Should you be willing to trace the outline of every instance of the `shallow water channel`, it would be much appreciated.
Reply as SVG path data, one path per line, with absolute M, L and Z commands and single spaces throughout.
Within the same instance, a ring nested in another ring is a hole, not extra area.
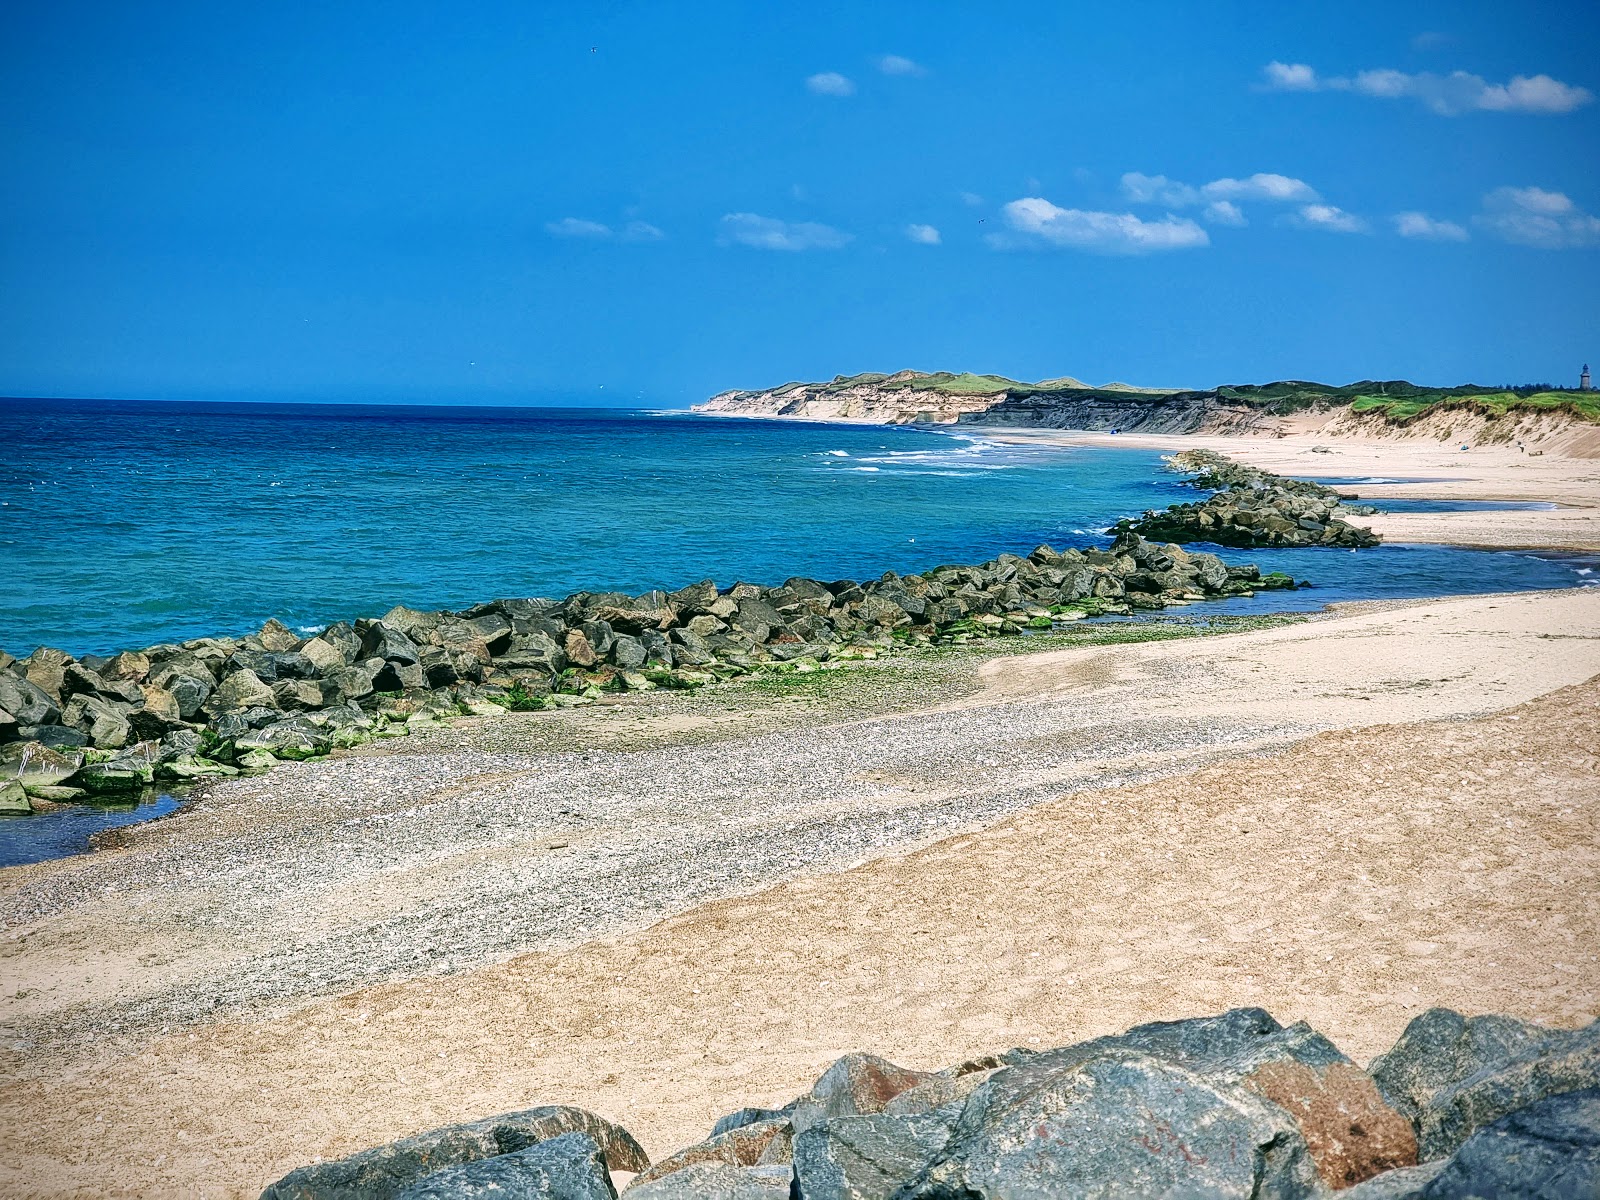
M 41 813 L 0 817 L 0 867 L 43 861 L 85 852 L 91 848 L 91 838 L 102 831 L 143 822 L 175 812 L 181 804 L 181 798 L 165 792 L 152 791 L 143 794 L 137 801 L 124 803 L 68 804 Z

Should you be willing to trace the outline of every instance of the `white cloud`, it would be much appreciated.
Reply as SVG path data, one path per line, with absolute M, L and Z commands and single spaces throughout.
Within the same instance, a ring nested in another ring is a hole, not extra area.
M 1600 219 L 1582 211 L 1565 194 L 1532 187 L 1501 187 L 1484 196 L 1483 212 L 1474 220 L 1480 227 L 1509 242 L 1548 249 L 1573 248 L 1600 246 Z
M 936 227 L 925 224 L 911 224 L 906 227 L 905 234 L 913 242 L 924 245 L 940 245 L 942 240 L 940 232 Z
M 1203 214 L 1204 219 L 1215 225 L 1242 227 L 1248 223 L 1241 209 L 1231 201 L 1219 200 L 1208 205 Z
M 791 251 L 840 248 L 852 240 L 851 235 L 823 224 L 808 222 L 790 222 L 749 213 L 730 213 L 721 218 L 721 244 L 737 244 L 760 249 Z
M 593 240 L 618 240 L 626 242 L 651 242 L 661 240 L 666 236 L 660 228 L 640 220 L 631 220 L 619 228 L 614 228 L 606 224 L 584 219 L 568 217 L 559 221 L 547 223 L 545 229 L 552 236 L 567 238 Z
M 1136 172 L 1129 172 L 1121 177 L 1122 190 L 1127 199 L 1136 203 L 1154 203 L 1172 207 L 1181 207 L 1198 203 L 1201 198 L 1199 190 L 1189 185 L 1170 179 L 1163 175 L 1146 175 Z
M 1545 74 L 1513 77 L 1508 83 L 1498 84 L 1462 70 L 1443 75 L 1430 72 L 1412 74 L 1388 68 L 1360 71 L 1354 77 L 1320 76 L 1309 65 L 1272 62 L 1262 69 L 1267 89 L 1283 91 L 1350 91 L 1380 99 L 1414 99 L 1437 114 L 1451 116 L 1476 111 L 1489 111 L 1541 115 L 1565 114 L 1593 101 L 1593 93 L 1582 87 L 1566 84 Z
M 1061 208 L 1041 198 L 1031 197 L 1009 202 L 1002 211 L 1014 234 L 991 235 L 987 240 L 995 247 L 1040 246 L 1071 248 L 1110 254 L 1139 254 L 1209 245 L 1209 236 L 1196 222 L 1169 214 L 1159 221 L 1145 221 L 1134 215 Z
M 558 221 L 547 223 L 545 227 L 546 231 L 553 236 L 569 238 L 583 238 L 600 240 L 612 238 L 614 232 L 610 226 L 589 220 L 568 217 Z
M 1257 173 L 1246 179 L 1223 178 L 1204 185 L 1200 190 L 1206 199 L 1260 200 L 1287 202 L 1314 201 L 1319 198 L 1317 192 L 1302 180 L 1277 174 Z
M 1312 91 L 1317 90 L 1319 83 L 1314 69 L 1308 65 L 1296 63 L 1292 64 L 1274 61 L 1262 69 L 1269 87 L 1278 90 L 1297 90 Z
M 847 97 L 855 93 L 855 85 L 848 77 L 836 72 L 823 72 L 807 77 L 806 87 L 815 94 L 839 97 Z
M 1197 187 L 1162 175 L 1146 175 L 1132 171 L 1121 177 L 1122 192 L 1130 202 L 1158 204 L 1170 208 L 1179 208 L 1206 203 L 1205 218 L 1216 225 L 1242 225 L 1247 222 L 1236 201 L 1297 202 L 1301 203 L 1318 201 L 1318 193 L 1304 181 L 1278 174 L 1258 173 L 1245 179 L 1221 178 Z
M 1419 51 L 1427 51 L 1441 48 L 1453 43 L 1455 39 L 1447 33 L 1436 31 L 1424 31 L 1414 36 L 1411 40 L 1412 48 Z
M 1335 206 L 1320 203 L 1302 206 L 1292 222 L 1303 227 L 1342 233 L 1361 233 L 1367 230 L 1366 221 Z
M 982 206 L 985 202 L 984 197 L 975 193 L 968 191 L 963 191 L 958 194 L 962 203 L 970 207 L 977 207 Z
M 877 61 L 878 68 L 884 75 L 899 76 L 913 76 L 925 74 L 925 69 L 913 60 L 899 55 L 890 54 L 880 57 Z
M 1467 230 L 1459 224 L 1446 220 L 1436 220 L 1421 212 L 1408 211 L 1396 214 L 1393 220 L 1398 234 L 1403 237 L 1418 239 L 1442 241 L 1466 241 L 1469 236 Z

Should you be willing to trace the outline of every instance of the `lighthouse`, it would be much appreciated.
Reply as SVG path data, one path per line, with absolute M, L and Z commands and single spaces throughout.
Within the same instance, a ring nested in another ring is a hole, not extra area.
M 1590 372 L 1588 364 L 1584 364 L 1580 376 L 1580 390 L 1584 391 L 1588 391 L 1592 390 Z

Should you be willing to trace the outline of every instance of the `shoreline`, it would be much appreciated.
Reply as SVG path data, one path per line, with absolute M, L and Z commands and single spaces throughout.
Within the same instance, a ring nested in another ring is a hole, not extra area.
M 1581 888 L 1549 889 L 1600 855 L 1575 799 L 1590 782 L 1575 759 L 1550 756 L 1536 789 L 1494 755 L 1495 738 L 1563 739 L 1599 709 L 1600 595 L 1590 590 L 1431 601 L 1342 612 L 1255 632 L 994 658 L 978 668 L 977 690 L 952 703 L 819 724 L 807 704 L 749 731 L 723 729 L 709 742 L 652 749 L 624 703 L 592 719 L 565 747 L 535 753 L 474 749 L 470 728 L 391 751 L 295 765 L 254 780 L 212 784 L 186 820 L 143 825 L 123 849 L 0 875 L 11 922 L 0 948 L 19 993 L 6 999 L 1 1103 L 22 1173 L 50 1161 L 59 1193 L 116 1170 L 127 1193 L 165 1191 L 200 1175 L 241 1196 L 315 1155 L 331 1157 L 411 1131 L 535 1103 L 574 1101 L 633 1127 L 654 1154 L 691 1140 L 728 1095 L 778 1102 L 839 1053 L 866 1047 L 913 1065 L 974 1053 L 1247 1003 L 1313 1021 L 1359 1054 L 1375 1051 L 1430 1002 L 1578 1025 L 1600 1005 L 1600 969 L 1569 949 L 1600 930 L 1596 904 Z M 607 743 L 592 732 L 602 718 L 641 742 Z M 134 1104 L 155 1079 L 164 1083 L 159 1106 Z M 1550 962 L 1578 965 L 1550 991 Z
M 1568 550 L 1600 552 L 1600 461 L 1549 454 L 1530 457 L 1502 446 L 1477 447 L 1464 452 L 1434 443 L 1389 439 L 1360 440 L 1328 437 L 1313 431 L 1268 438 L 1237 435 L 1109 434 L 1073 431 L 994 428 L 986 436 L 1000 444 L 1075 447 L 1125 447 L 1174 452 L 1185 449 L 1210 449 L 1273 473 L 1319 481 L 1369 476 L 1402 477 L 1406 482 L 1337 484 L 1365 499 L 1406 499 L 1542 501 L 1561 506 L 1555 509 L 1433 513 L 1381 513 L 1361 519 L 1388 542 L 1443 544 L 1490 550 Z
M 1202 637 L 1042 649 L 992 642 L 919 661 L 894 658 L 740 684 L 738 694 L 627 694 L 587 708 L 436 723 L 406 738 L 200 787 L 182 818 L 128 827 L 115 849 L 0 871 L 1 951 L 13 988 L 0 1000 L 4 1189 L 51 1194 L 174 1192 L 201 1178 L 229 1195 L 251 1195 L 289 1168 L 430 1127 L 540 1103 L 575 1102 L 630 1126 L 655 1156 L 698 1137 L 730 1096 L 780 1104 L 841 1053 L 866 1048 L 915 1066 L 1250 1003 L 1311 1021 L 1358 1055 L 1376 1052 L 1429 1003 L 1575 1025 L 1600 1012 L 1600 966 L 1575 948 L 1600 941 L 1600 905 L 1580 886 L 1550 886 L 1600 869 L 1600 843 L 1582 805 L 1593 778 L 1569 750 L 1600 713 L 1600 588 L 1402 601 L 1347 601 L 1299 620 Z

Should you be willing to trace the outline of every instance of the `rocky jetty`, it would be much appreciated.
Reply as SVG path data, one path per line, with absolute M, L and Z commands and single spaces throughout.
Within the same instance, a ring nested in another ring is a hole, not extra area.
M 1357 498 L 1313 482 L 1291 479 L 1237 463 L 1211 451 L 1189 450 L 1167 457 L 1175 470 L 1196 473 L 1189 483 L 1214 493 L 1203 501 L 1178 504 L 1118 522 L 1113 532 L 1130 532 L 1148 538 L 1177 543 L 1204 542 L 1235 547 L 1313 547 L 1361 548 L 1377 545 L 1382 539 L 1369 529 L 1352 525 L 1344 518 L 1349 515 L 1370 515 L 1375 509 L 1347 503 Z
M 609 1170 L 635 1173 L 623 1195 L 636 1200 L 1039 1200 L 1068 1196 L 1167 1197 L 1179 1195 L 1258 1200 L 1307 1200 L 1339 1194 L 1354 1200 L 1465 1200 L 1470 1197 L 1572 1198 L 1600 1195 L 1600 1022 L 1576 1031 L 1552 1030 L 1498 1015 L 1470 1018 L 1439 1008 L 1414 1019 L 1395 1046 L 1363 1070 L 1305 1023 L 1284 1027 L 1261 1009 L 1237 1009 L 1219 1016 L 1138 1026 L 1123 1034 L 1050 1050 L 1017 1049 L 930 1072 L 907 1069 L 865 1053 L 835 1062 L 807 1093 L 779 1109 L 739 1109 L 716 1123 L 708 1139 L 649 1165 L 634 1139 L 598 1117 L 575 1109 L 549 1108 L 433 1131 L 342 1160 L 299 1169 L 267 1189 L 262 1200 L 373 1200 L 423 1196 L 446 1200 L 492 1194 L 577 1200 L 615 1196 Z
M 1104 550 L 1038 548 L 1025 558 L 1008 554 L 975 566 L 942 566 L 920 574 L 827 582 L 795 577 L 774 588 L 740 583 L 724 590 L 709 579 L 672 592 L 577 594 L 561 599 L 502 599 L 454 612 L 394 608 L 380 618 L 340 622 L 304 638 L 274 619 L 246 638 L 202 638 L 101 657 L 41 648 L 22 660 L 0 653 L 0 810 L 17 812 L 86 796 L 133 792 L 158 780 L 187 781 L 269 767 L 279 759 L 307 759 L 378 738 L 403 736 L 443 718 L 586 704 L 611 691 L 688 688 L 765 671 L 806 671 L 892 649 L 1049 629 L 1061 622 L 1296 586 L 1292 579 L 1127 534 Z

